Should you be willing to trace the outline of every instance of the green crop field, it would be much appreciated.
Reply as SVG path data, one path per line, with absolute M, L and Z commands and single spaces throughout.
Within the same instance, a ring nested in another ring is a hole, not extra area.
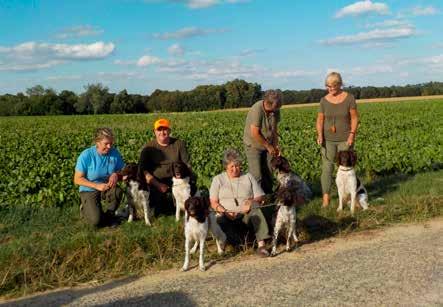
M 152 128 L 153 121 L 161 116 L 169 117 L 173 126 L 173 135 L 185 140 L 190 151 L 193 167 L 198 176 L 198 185 L 208 187 L 212 177 L 221 171 L 220 159 L 224 150 L 228 147 L 242 148 L 242 139 L 245 111 L 237 111 L 221 112 L 196 112 L 188 113 L 87 116 L 13 117 L 0 117 L 0 140 L 2 149 L 0 151 L 0 207 L 22 205 L 44 207 L 78 205 L 78 197 L 77 188 L 73 186 L 72 179 L 76 159 L 81 151 L 92 144 L 92 134 L 95 127 L 108 126 L 115 130 L 117 137 L 116 145 L 126 161 L 137 161 L 141 149 L 145 142 L 153 137 Z M 359 106 L 360 120 L 356 146 L 359 159 L 358 166 L 359 172 L 365 175 L 396 173 L 412 173 L 441 167 L 443 160 L 443 100 L 363 104 Z M 304 178 L 312 183 L 318 181 L 320 173 L 320 158 L 319 149 L 315 142 L 316 135 L 315 130 L 316 107 L 282 109 L 282 121 L 279 127 L 281 145 L 283 154 L 288 157 L 296 171 Z
M 151 130 L 153 121 L 163 115 L 172 120 L 174 134 L 187 142 L 195 171 L 198 175 L 198 185 L 208 187 L 213 176 L 222 170 L 220 162 L 223 150 L 228 147 L 242 148 L 242 134 L 246 111 L 228 111 L 172 114 L 106 115 L 100 116 L 0 117 L 0 164 L 0 297 L 23 295 L 43 290 L 76 285 L 93 280 L 102 281 L 118 277 L 140 275 L 167 268 L 180 268 L 183 258 L 183 225 L 170 216 L 154 219 L 152 228 L 142 222 L 126 223 L 115 229 L 106 228 L 96 229 L 85 224 L 80 217 L 78 189 L 72 182 L 76 159 L 81 151 L 92 144 L 92 135 L 95 128 L 101 126 L 113 127 L 117 135 L 117 145 L 126 161 L 136 161 L 143 144 L 153 136 Z M 368 189 L 370 205 L 369 210 L 357 212 L 356 216 L 350 217 L 347 210 L 342 214 L 336 214 L 335 197 L 333 193 L 333 204 L 326 209 L 321 209 L 321 197 L 318 193 L 311 202 L 298 211 L 297 229 L 303 244 L 351 231 L 369 229 L 394 223 L 423 221 L 443 214 L 442 168 L 443 156 L 443 100 L 360 104 L 361 121 L 356 146 L 359 158 L 358 168 Z M 282 121 L 280 126 L 282 153 L 289 158 L 295 170 L 312 184 L 317 192 L 320 172 L 320 157 L 314 125 L 316 116 L 316 107 L 282 109 Z M 252 252 L 249 244 L 242 245 L 241 249 L 231 249 L 223 256 L 217 256 L 213 242 L 208 241 L 208 258 L 218 261 Z

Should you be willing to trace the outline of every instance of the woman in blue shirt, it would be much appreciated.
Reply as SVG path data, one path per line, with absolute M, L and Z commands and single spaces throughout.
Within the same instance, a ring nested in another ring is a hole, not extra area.
M 118 173 L 124 166 L 124 162 L 118 150 L 113 146 L 115 138 L 111 128 L 96 128 L 94 139 L 95 144 L 82 152 L 77 160 L 74 177 L 74 183 L 80 186 L 81 209 L 81 213 L 88 223 L 94 226 L 100 226 L 111 225 L 115 223 L 115 211 L 120 203 L 122 198 L 123 193 L 121 188 L 116 185 L 119 179 Z M 108 203 L 107 211 L 103 212 L 101 204 L 102 200 Z

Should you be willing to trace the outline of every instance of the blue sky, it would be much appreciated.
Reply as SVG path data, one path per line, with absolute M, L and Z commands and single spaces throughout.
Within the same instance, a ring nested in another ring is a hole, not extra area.
M 325 74 L 333 70 L 341 72 L 347 85 L 363 86 L 367 85 L 382 86 L 413 84 L 431 81 L 443 81 L 443 2 L 439 0 L 344 1 L 264 0 L 127 0 L 53 1 L 27 0 L 0 0 L 0 93 L 16 93 L 38 84 L 60 91 L 66 89 L 81 93 L 87 84 L 101 82 L 114 93 L 126 88 L 130 93 L 149 94 L 157 88 L 165 90 L 189 90 L 200 84 L 219 84 L 237 78 L 261 84 L 263 88 L 306 89 L 323 87 Z

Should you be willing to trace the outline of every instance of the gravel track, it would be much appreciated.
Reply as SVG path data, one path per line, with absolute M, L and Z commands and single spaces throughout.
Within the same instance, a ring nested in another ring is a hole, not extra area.
M 250 306 L 254 305 L 265 306 L 352 306 L 356 305 L 371 306 L 443 306 L 443 219 L 439 218 L 425 223 L 396 226 L 380 230 L 366 231 L 303 245 L 291 253 L 284 252 L 276 257 L 263 259 L 252 256 L 245 256 L 240 259 L 219 261 L 211 265 L 206 272 L 199 272 L 195 267 L 198 258 L 193 256 L 190 264 L 194 266 L 189 272 L 183 273 L 175 269 L 140 278 L 115 281 L 94 287 L 90 286 L 47 292 L 15 301 L 2 302 L 0 306 L 58 306 L 62 305 L 77 306 L 167 306 L 171 305 L 194 306 L 232 305 Z

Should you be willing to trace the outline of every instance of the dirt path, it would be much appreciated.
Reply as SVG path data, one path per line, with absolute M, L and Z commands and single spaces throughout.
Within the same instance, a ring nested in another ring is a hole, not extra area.
M 393 306 L 443 306 L 443 218 L 420 224 L 396 226 L 382 230 L 366 231 L 339 238 L 333 238 L 305 245 L 290 253 L 283 253 L 273 258 L 259 259 L 252 255 L 239 260 L 218 262 L 213 265 L 205 272 L 199 272 L 195 268 L 185 274 L 176 270 L 171 270 L 133 280 L 121 280 L 94 287 L 67 289 L 45 293 L 5 304 L 16 306 L 51 306 L 68 305 L 72 306 L 131 305 L 149 306 L 180 305 L 190 306 L 201 305 L 248 305 L 272 306 L 281 305 L 310 305 L 332 306 L 336 305 Z M 195 265 L 197 261 L 194 256 L 191 263 Z

